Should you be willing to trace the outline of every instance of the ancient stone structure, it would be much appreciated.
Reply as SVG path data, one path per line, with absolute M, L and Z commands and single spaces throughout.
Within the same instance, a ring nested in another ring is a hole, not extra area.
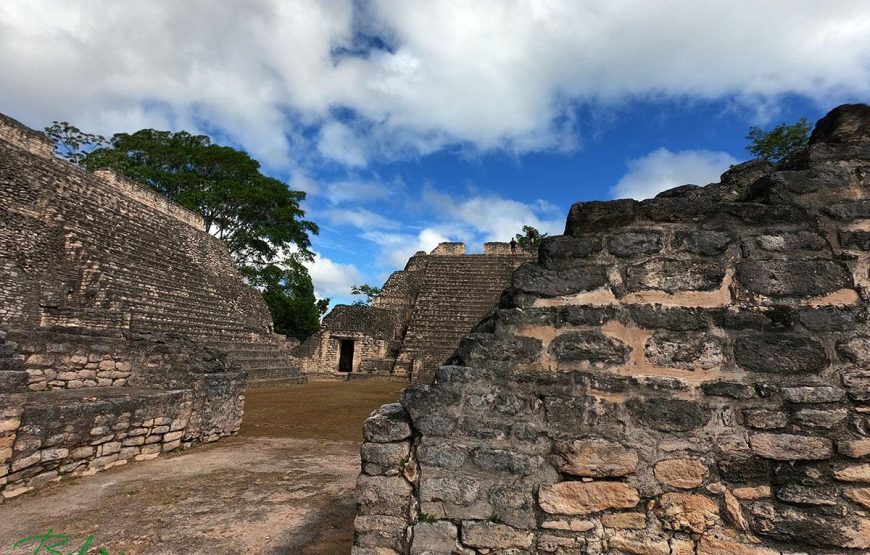
M 8 498 L 65 475 L 87 473 L 236 432 L 241 421 L 245 376 L 300 379 L 299 373 L 289 368 L 289 346 L 271 332 L 271 319 L 260 295 L 241 280 L 221 242 L 204 232 L 200 217 L 168 201 L 151 190 L 107 172 L 90 173 L 54 158 L 52 145 L 38 133 L 0 115 L 0 491 Z
M 508 243 L 485 243 L 483 254 L 467 254 L 464 243 L 441 243 L 429 254 L 418 252 L 408 262 L 404 270 L 392 274 L 371 306 L 355 306 L 339 305 L 323 320 L 320 332 L 308 340 L 293 353 L 299 358 L 299 366 L 313 377 L 393 376 L 408 379 L 429 379 L 437 366 L 445 362 L 453 353 L 460 338 L 482 319 L 492 313 L 504 288 L 508 286 L 514 269 L 532 256 L 521 251 L 512 253 Z
M 382 407 L 365 422 L 354 554 L 540 553 L 757 555 L 870 552 L 870 275 L 870 106 L 854 105 L 837 108 L 817 124 L 808 147 L 775 166 L 759 161 L 734 166 L 717 185 L 679 187 L 646 201 L 583 202 L 572 206 L 564 235 L 546 239 L 535 262 L 519 267 L 495 314 L 462 338 L 456 358 L 438 369 L 433 383 L 407 388 L 399 403 Z

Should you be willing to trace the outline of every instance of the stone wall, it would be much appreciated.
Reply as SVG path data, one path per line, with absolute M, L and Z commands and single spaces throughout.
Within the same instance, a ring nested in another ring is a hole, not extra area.
M 4 382 L 0 402 L 0 500 L 16 496 L 67 476 L 87 475 L 131 461 L 151 459 L 164 452 L 212 441 L 236 433 L 241 423 L 244 400 L 244 373 L 226 361 L 222 353 L 206 350 L 184 337 L 150 336 L 124 336 L 102 332 L 76 333 L 38 330 L 9 332 L 1 338 L 0 374 L 24 374 L 28 377 L 16 383 Z
M 398 404 L 384 406 L 365 422 L 354 551 L 356 555 L 477 553 L 774 555 L 870 552 L 870 333 L 867 321 L 870 290 L 870 106 L 839 107 L 817 124 L 809 147 L 775 166 L 754 161 L 731 168 L 717 185 L 679 187 L 648 201 L 581 202 L 572 207 L 563 236 L 545 239 L 536 262 L 520 266 L 495 313 L 461 340 L 456 357 L 438 370 L 433 383 L 407 388 Z

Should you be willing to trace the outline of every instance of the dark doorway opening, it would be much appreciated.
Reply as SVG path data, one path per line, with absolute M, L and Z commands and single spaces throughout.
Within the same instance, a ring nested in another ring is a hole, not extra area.
M 340 347 L 339 372 L 345 372 L 349 373 L 352 372 L 353 363 L 354 347 L 355 340 L 340 340 Z

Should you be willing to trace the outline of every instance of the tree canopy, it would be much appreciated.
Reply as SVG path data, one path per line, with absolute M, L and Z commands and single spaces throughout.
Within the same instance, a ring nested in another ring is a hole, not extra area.
M 753 126 L 745 137 L 751 141 L 747 150 L 759 158 L 776 162 L 807 145 L 811 127 L 806 118 L 801 118 L 797 123 L 791 124 L 783 123 L 769 131 Z
M 51 126 L 44 128 L 44 135 L 54 143 L 56 155 L 75 164 L 80 165 L 88 152 L 96 148 L 107 145 L 107 141 L 103 136 L 84 132 L 75 126 L 63 121 L 53 121 Z
M 516 234 L 514 239 L 522 248 L 522 249 L 530 252 L 537 250 L 540 243 L 547 235 L 546 233 L 542 234 L 533 226 L 525 225 L 522 228 L 522 233 Z
M 317 299 L 315 295 L 313 285 L 307 270 L 296 260 L 292 258 L 284 261 L 282 265 L 270 264 L 258 269 L 249 266 L 241 269 L 242 273 L 251 284 L 260 290 L 273 318 L 274 332 L 303 340 L 318 331 L 321 317 L 328 311 L 329 299 Z
M 368 284 L 364 284 L 360 285 L 353 285 L 351 289 L 351 295 L 364 295 L 366 299 L 358 299 L 354 301 L 354 305 L 370 305 L 375 298 L 381 294 L 382 289 Z

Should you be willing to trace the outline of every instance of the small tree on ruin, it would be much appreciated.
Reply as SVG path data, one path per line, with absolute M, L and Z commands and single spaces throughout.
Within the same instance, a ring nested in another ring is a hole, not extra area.
M 375 298 L 381 294 L 381 289 L 368 284 L 364 284 L 360 285 L 353 285 L 351 289 L 351 295 L 364 295 L 366 299 L 358 299 L 354 301 L 354 305 L 370 305 Z
M 522 232 L 515 235 L 515 240 L 523 250 L 530 252 L 536 251 L 541 242 L 547 235 L 546 233 L 542 234 L 535 227 L 527 225 L 522 226 Z
M 766 160 L 776 162 L 805 147 L 808 143 L 811 127 L 806 118 L 802 118 L 797 122 L 791 125 L 783 123 L 769 131 L 765 131 L 758 127 L 751 127 L 746 138 L 750 140 L 750 145 L 745 148 L 757 157 Z

